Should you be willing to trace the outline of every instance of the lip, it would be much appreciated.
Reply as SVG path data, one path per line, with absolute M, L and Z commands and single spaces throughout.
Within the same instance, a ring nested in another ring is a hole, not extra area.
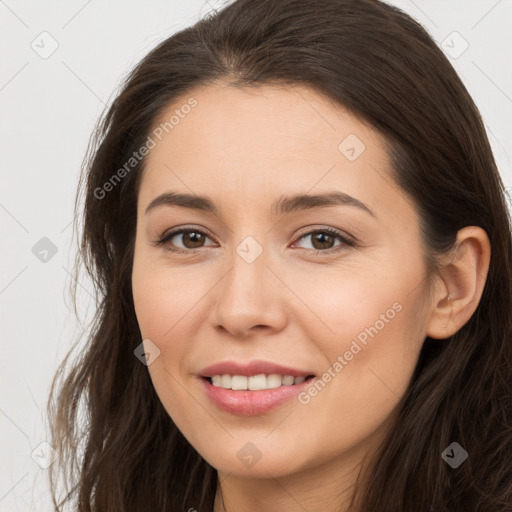
M 215 375 L 222 375 L 227 374 L 231 375 L 252 376 L 263 374 L 269 374 L 290 375 L 296 377 L 314 375 L 314 371 L 302 370 L 266 361 L 257 360 L 246 363 L 239 363 L 231 361 L 225 361 L 206 367 L 199 372 L 199 377 L 211 377 Z
M 253 416 L 266 413 L 278 407 L 299 394 L 315 380 L 314 372 L 301 370 L 265 361 L 254 361 L 244 364 L 226 361 L 205 368 L 198 374 L 205 393 L 212 403 L 222 410 L 231 414 L 242 416 Z M 224 374 L 250 376 L 262 374 L 271 374 L 290 375 L 296 377 L 301 377 L 313 376 L 313 378 L 298 384 L 269 389 L 252 391 L 248 390 L 235 390 L 227 389 L 213 385 L 209 379 L 211 376 Z
M 316 379 L 313 378 L 298 384 L 270 389 L 253 391 L 245 390 L 233 390 L 215 386 L 206 378 L 200 378 L 204 390 L 209 399 L 219 408 L 224 411 L 235 415 L 244 416 L 253 416 L 263 414 L 276 408 L 300 393 Z

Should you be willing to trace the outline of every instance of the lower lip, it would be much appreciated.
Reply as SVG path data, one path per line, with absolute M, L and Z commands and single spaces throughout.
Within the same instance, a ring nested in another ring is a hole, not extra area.
M 252 416 L 262 414 L 276 408 L 285 402 L 301 393 L 315 378 L 311 378 L 299 384 L 269 389 L 252 391 L 246 390 L 235 390 L 227 389 L 211 384 L 208 379 L 201 378 L 202 383 L 205 391 L 210 400 L 220 409 L 229 413 L 242 416 Z

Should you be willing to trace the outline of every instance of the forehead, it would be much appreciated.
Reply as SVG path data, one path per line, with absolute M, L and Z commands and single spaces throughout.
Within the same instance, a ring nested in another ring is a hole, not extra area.
M 139 195 L 143 208 L 154 197 L 167 189 L 174 189 L 226 199 L 261 202 L 267 199 L 272 202 L 269 192 L 282 193 L 315 192 L 321 189 L 337 189 L 363 198 L 377 206 L 390 199 L 386 194 L 399 192 L 389 176 L 389 162 L 385 140 L 379 133 L 328 98 L 305 86 L 266 85 L 249 88 L 239 88 L 221 83 L 194 89 L 171 103 L 155 122 L 152 134 L 156 144 L 147 157 Z

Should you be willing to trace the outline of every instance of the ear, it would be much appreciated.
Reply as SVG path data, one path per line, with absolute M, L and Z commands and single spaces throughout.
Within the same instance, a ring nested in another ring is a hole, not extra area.
M 468 321 L 478 306 L 484 287 L 489 269 L 491 248 L 487 233 L 482 228 L 475 226 L 469 226 L 458 231 L 456 243 L 447 258 L 447 262 L 436 272 L 436 284 L 430 307 L 430 316 L 427 326 L 426 335 L 435 339 L 443 339 L 452 336 Z

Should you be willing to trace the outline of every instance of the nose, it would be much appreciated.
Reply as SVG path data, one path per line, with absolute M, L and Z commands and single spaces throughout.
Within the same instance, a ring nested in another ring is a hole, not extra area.
M 285 327 L 287 319 L 284 303 L 285 298 L 282 294 L 283 290 L 283 285 L 275 275 L 275 270 L 268 267 L 268 262 L 264 251 L 256 260 L 250 263 L 235 253 L 230 261 L 232 265 L 230 270 L 216 288 L 215 321 L 217 328 L 227 331 L 237 338 L 248 338 L 254 333 L 266 332 L 271 333 L 279 332 Z

